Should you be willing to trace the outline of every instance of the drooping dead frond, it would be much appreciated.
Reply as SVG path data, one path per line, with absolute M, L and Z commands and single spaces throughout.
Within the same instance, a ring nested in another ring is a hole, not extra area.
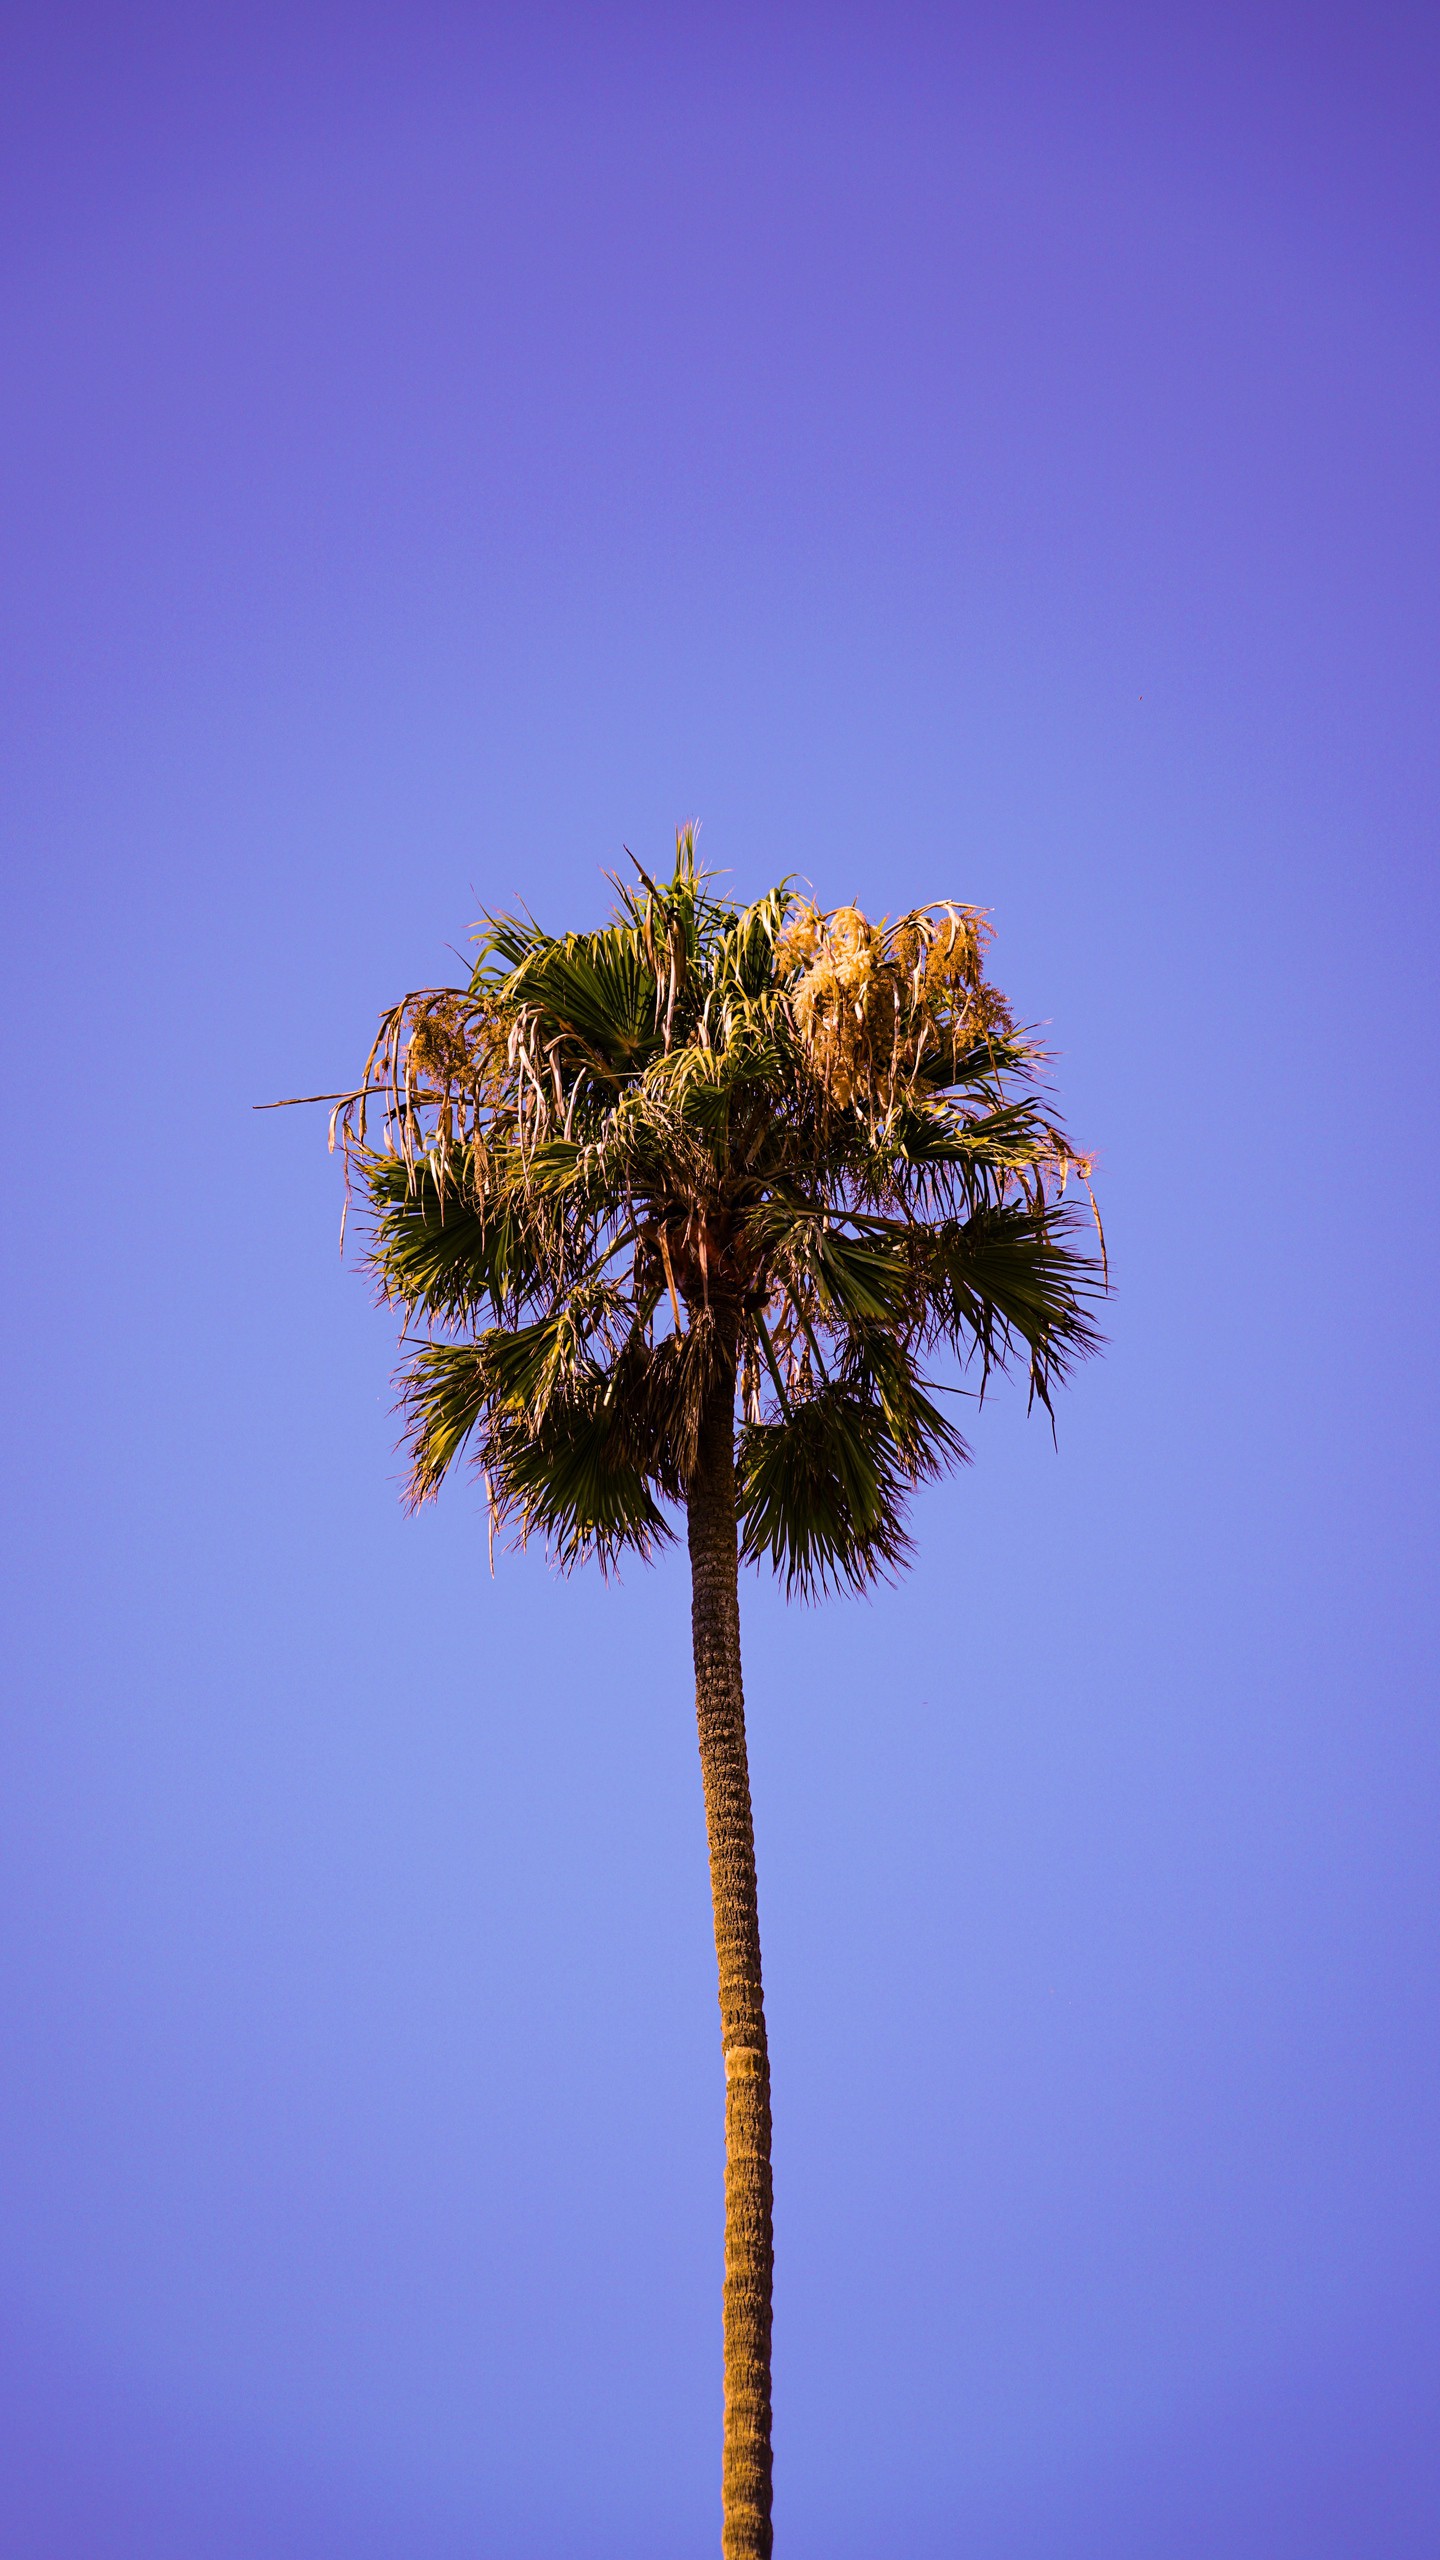
M 805 903 L 796 907 L 779 941 L 776 962 L 808 1069 L 835 1109 L 860 1108 L 872 1122 L 892 1116 L 898 1102 L 923 1078 L 934 1085 L 982 1043 L 1014 1043 L 1014 1024 L 1004 996 L 986 979 L 984 961 L 992 929 L 980 911 L 946 902 L 873 925 L 856 906 L 823 912 Z

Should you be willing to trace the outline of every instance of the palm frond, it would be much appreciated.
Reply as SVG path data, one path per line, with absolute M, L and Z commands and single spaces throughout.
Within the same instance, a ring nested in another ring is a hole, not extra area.
M 606 1378 L 596 1376 L 553 1398 L 539 1422 L 508 1411 L 496 1417 L 485 1446 L 486 1467 L 499 1518 L 516 1523 L 521 1539 L 539 1534 L 556 1564 L 565 1572 L 590 1559 L 610 1571 L 627 1550 L 646 1561 L 674 1535 L 651 1490 L 647 1453 L 636 1449 L 632 1417 Z
M 1023 1201 L 980 1211 L 964 1222 L 944 1222 L 915 1239 L 915 1259 L 933 1323 L 963 1353 L 978 1349 L 985 1371 L 1005 1366 L 1017 1344 L 1025 1347 L 1032 1393 L 1049 1409 L 1052 1387 L 1099 1347 L 1100 1336 L 1090 1308 L 1102 1288 L 1092 1251 L 1075 1240 L 1083 1233 L 1079 1213 L 1069 1201 L 1041 1199 L 1035 1206 Z
M 821 1387 L 782 1419 L 742 1426 L 737 1453 L 737 1492 L 743 1562 L 768 1562 L 783 1578 L 788 1593 L 811 1599 L 841 1587 L 858 1591 L 874 1580 L 895 1574 L 911 1552 L 903 1511 L 916 1475 L 893 1437 L 881 1406 L 834 1384 Z

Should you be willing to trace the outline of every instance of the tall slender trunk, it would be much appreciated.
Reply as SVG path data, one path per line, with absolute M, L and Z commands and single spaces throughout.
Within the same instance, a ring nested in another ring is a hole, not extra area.
M 723 2524 L 723 2560 L 768 2560 L 771 2552 L 771 2319 L 773 2265 L 770 2083 L 763 2001 L 753 1832 L 741 1674 L 734 1450 L 734 1382 L 730 1375 L 718 1381 L 702 1425 L 696 1470 L 688 1490 L 688 1539 L 692 1570 L 692 1620 L 700 1755 L 705 1796 L 726 2085 Z

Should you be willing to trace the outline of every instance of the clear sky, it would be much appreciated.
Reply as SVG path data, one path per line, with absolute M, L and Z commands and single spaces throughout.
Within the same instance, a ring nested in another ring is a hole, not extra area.
M 592 922 L 622 841 L 657 862 L 679 818 L 744 892 L 790 869 L 877 910 L 948 894 L 993 910 L 999 981 L 1047 1032 L 1074 1131 L 1095 1148 L 1116 1278 L 1109 1345 L 1046 1431 L 1004 1392 L 974 1422 L 975 1467 L 919 1505 L 917 1567 L 893 1593 L 804 1613 L 746 1586 L 747 1675 L 777 2099 L 777 2548 L 791 2560 L 1424 2560 L 1440 2545 L 1435 1595 L 1436 15 L 1430 7 L 1018 6 L 731 11 L 362 6 L 9 6 L 0 11 L 0 617 L 8 1194 L 0 2011 L 0 2548 L 35 2560 L 686 2560 L 717 2544 L 721 2086 L 683 1563 L 561 1585 L 535 1554 L 486 1571 L 483 1505 L 467 1480 L 417 1523 L 399 1511 L 388 1324 L 335 1251 L 341 1193 L 319 1115 L 253 1115 L 256 1100 L 343 1083 L 390 996 L 449 971 L 482 904 Z

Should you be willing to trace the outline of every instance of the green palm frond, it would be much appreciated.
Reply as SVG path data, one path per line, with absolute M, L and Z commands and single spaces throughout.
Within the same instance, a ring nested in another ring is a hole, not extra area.
M 406 1422 L 406 1443 L 411 1465 L 407 1496 L 415 1508 L 435 1495 L 456 1458 L 484 1425 L 491 1408 L 493 1385 L 484 1346 L 427 1344 L 415 1351 L 403 1373 L 401 1400 Z
M 486 1450 L 486 1467 L 499 1517 L 516 1522 L 521 1538 L 539 1534 L 562 1571 L 592 1559 L 610 1571 L 627 1550 L 646 1560 L 675 1534 L 654 1497 L 645 1451 L 636 1449 L 632 1421 L 610 1381 L 596 1375 L 556 1397 L 536 1424 L 508 1410 L 497 1417 Z
M 782 1419 L 743 1426 L 737 1460 L 742 1561 L 769 1563 L 784 1579 L 788 1593 L 811 1599 L 840 1587 L 859 1591 L 872 1581 L 894 1575 L 911 1552 L 904 1519 L 907 1496 L 919 1479 L 964 1456 L 963 1445 L 931 1406 L 932 1436 L 920 1429 L 914 1413 L 905 1443 L 897 1437 L 883 1403 L 864 1394 L 856 1383 L 823 1385 Z
M 483 1308 L 497 1316 L 524 1305 L 544 1289 L 550 1243 L 524 1194 L 441 1180 L 437 1165 L 426 1159 L 410 1170 L 398 1156 L 379 1156 L 366 1167 L 374 1212 L 370 1260 L 385 1296 L 405 1309 L 407 1315 L 465 1323 Z
M 943 1222 L 915 1242 L 921 1273 L 935 1325 L 962 1351 L 978 1350 L 986 1371 L 1005 1368 L 1017 1346 L 1024 1345 L 1032 1391 L 1049 1409 L 1052 1386 L 1099 1346 L 1099 1335 L 1089 1308 L 1097 1290 L 1093 1257 L 1075 1240 L 1081 1230 L 1079 1214 L 1067 1200 L 1045 1202 L 1042 1196 L 1034 1204 L 1013 1201 L 980 1211 L 964 1222 Z

